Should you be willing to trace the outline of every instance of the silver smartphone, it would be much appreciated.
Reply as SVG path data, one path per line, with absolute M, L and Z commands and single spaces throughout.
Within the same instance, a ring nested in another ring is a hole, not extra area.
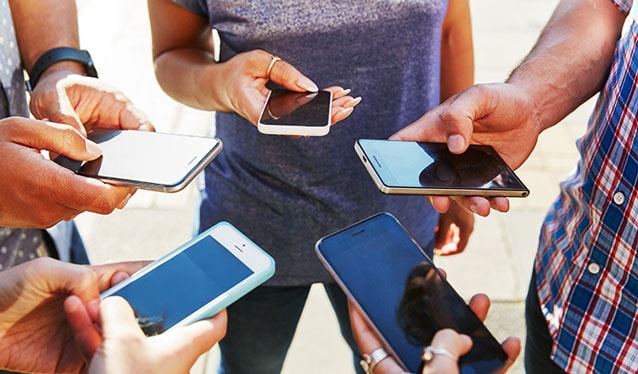
M 280 89 L 274 89 L 270 93 L 262 110 L 258 124 L 258 131 L 265 134 L 280 135 L 315 136 L 323 136 L 329 133 L 331 120 L 332 92 L 323 90 L 316 92 L 297 92 Z
M 437 143 L 368 139 L 358 139 L 355 144 L 355 150 L 366 169 L 381 192 L 388 194 L 481 196 L 525 197 L 529 195 L 529 190 L 496 151 L 493 147 L 486 145 L 472 145 L 462 154 L 452 154 L 445 143 Z
M 58 156 L 54 161 L 80 175 L 97 178 L 111 184 L 164 192 L 176 192 L 181 190 L 189 183 L 218 155 L 222 148 L 222 142 L 219 138 L 194 136 L 144 131 L 96 129 L 88 133 L 88 138 L 94 141 L 101 147 L 103 154 L 98 159 L 88 162 L 73 160 L 65 156 Z
M 500 344 L 441 274 L 419 245 L 395 217 L 388 213 L 380 213 L 318 240 L 315 247 L 318 257 L 344 291 L 359 309 L 384 342 L 385 348 L 392 353 L 405 370 L 415 374 L 420 366 L 422 349 L 428 345 L 437 331 L 447 327 L 472 337 L 473 348 L 458 361 L 461 373 L 491 373 L 505 366 L 507 356 Z
M 117 295 L 122 297 L 128 301 L 135 313 L 138 323 L 146 335 L 156 335 L 174 327 L 186 325 L 195 321 L 211 317 L 271 277 L 275 270 L 275 263 L 272 257 L 228 222 L 221 222 L 135 273 L 130 277 L 101 294 L 101 298 Z

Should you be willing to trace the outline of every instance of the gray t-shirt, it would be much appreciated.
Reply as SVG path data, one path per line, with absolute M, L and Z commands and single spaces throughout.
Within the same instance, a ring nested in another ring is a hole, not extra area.
M 314 254 L 314 244 L 319 238 L 381 211 L 393 213 L 423 246 L 431 245 L 438 216 L 422 196 L 387 196 L 378 191 L 352 149 L 357 138 L 386 138 L 418 118 L 439 102 L 441 24 L 448 4 L 443 0 L 382 1 L 305 0 L 285 1 L 257 0 L 175 0 L 179 4 L 209 19 L 210 26 L 219 32 L 222 40 L 221 61 L 226 61 L 235 54 L 256 49 L 263 49 L 292 64 L 321 87 L 336 85 L 352 89 L 352 95 L 364 98 L 350 117 L 332 127 L 328 136 L 296 139 L 284 136 L 263 135 L 251 124 L 234 113 L 218 113 L 216 117 L 216 134 L 224 141 L 224 149 L 206 170 L 204 191 L 200 214 L 202 230 L 222 220 L 231 222 L 272 255 L 277 263 L 276 273 L 269 285 L 306 285 L 314 282 L 332 280 Z

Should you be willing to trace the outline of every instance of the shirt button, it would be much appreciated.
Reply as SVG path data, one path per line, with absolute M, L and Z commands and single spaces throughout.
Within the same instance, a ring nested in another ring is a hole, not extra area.
M 624 203 L 625 199 L 625 197 L 623 193 L 621 192 L 616 192 L 613 197 L 614 202 L 618 205 L 622 205 Z
M 599 273 L 600 271 L 600 266 L 596 263 L 590 263 L 588 266 L 588 270 L 590 273 L 595 275 Z

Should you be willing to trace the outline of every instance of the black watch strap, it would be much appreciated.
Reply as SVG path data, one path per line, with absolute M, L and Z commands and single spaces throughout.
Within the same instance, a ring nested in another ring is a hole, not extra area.
M 89 52 L 85 50 L 80 50 L 69 47 L 58 47 L 50 50 L 46 52 L 36 61 L 29 74 L 30 79 L 27 83 L 27 89 L 31 92 L 35 87 L 43 72 L 55 63 L 62 61 L 75 61 L 80 63 L 84 66 L 86 75 L 92 77 L 98 77 L 97 71 Z

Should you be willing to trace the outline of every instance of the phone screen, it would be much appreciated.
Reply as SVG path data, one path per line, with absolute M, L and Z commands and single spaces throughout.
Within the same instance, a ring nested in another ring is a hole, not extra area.
M 262 114 L 259 122 L 264 125 L 326 127 L 330 125 L 330 114 L 332 99 L 331 93 L 327 91 L 309 92 L 296 92 L 279 89 L 275 89 L 271 93 Z
M 167 330 L 253 274 L 253 271 L 211 236 L 204 236 L 202 239 L 162 264 L 109 295 L 116 295 L 124 298 L 129 302 L 135 313 L 139 324 L 147 335 L 155 335 Z
M 461 373 L 489 373 L 503 366 L 507 357 L 500 345 L 462 299 L 440 274 L 431 261 L 398 221 L 389 213 L 381 213 L 318 241 L 316 247 L 319 256 L 347 294 L 353 298 L 396 356 L 409 372 L 416 372 L 420 364 L 422 349 L 428 345 L 436 331 L 445 328 L 452 328 L 471 337 L 474 344 L 472 350 L 460 359 Z
M 529 192 L 526 187 L 492 147 L 487 145 L 472 145 L 462 154 L 452 154 L 445 143 L 434 143 L 384 140 L 360 139 L 357 143 L 357 151 L 372 177 L 386 193 L 399 193 L 461 195 L 475 194 L 480 195 L 521 197 L 527 196 Z
M 57 157 L 54 161 L 70 169 L 78 174 L 89 177 L 96 177 L 115 184 L 131 185 L 136 187 L 169 192 L 174 192 L 181 189 L 221 151 L 221 140 L 214 138 L 190 136 L 174 134 L 128 130 L 116 130 L 96 129 L 89 133 L 88 137 L 100 146 L 103 153 L 101 157 L 95 160 L 87 162 L 75 161 L 62 156 Z

